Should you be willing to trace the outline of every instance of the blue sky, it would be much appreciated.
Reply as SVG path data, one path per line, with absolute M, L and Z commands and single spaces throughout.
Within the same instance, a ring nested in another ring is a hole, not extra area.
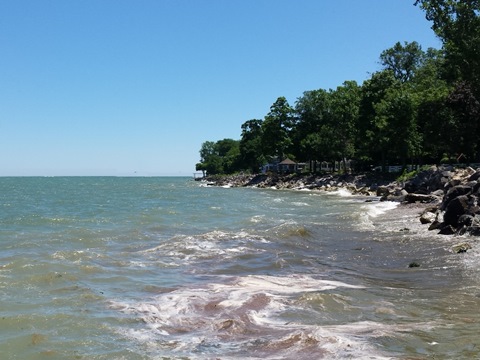
M 378 63 L 379 54 L 399 41 L 418 41 L 424 48 L 440 46 L 421 10 L 413 5 L 414 0 L 81 0 L 74 1 L 56 0 L 0 0 L 0 176 L 33 175 L 47 176 L 58 175 L 192 175 L 199 158 L 199 149 L 205 140 L 215 141 L 225 138 L 240 139 L 241 123 L 254 118 L 262 119 L 278 96 L 285 96 L 291 105 L 307 90 L 335 88 L 346 80 L 356 80 L 360 84 L 381 67 Z

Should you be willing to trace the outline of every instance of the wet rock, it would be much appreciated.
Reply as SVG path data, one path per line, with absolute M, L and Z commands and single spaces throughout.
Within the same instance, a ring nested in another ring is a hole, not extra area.
M 469 206 L 469 198 L 465 195 L 461 195 L 451 200 L 448 204 L 445 210 L 444 217 L 444 222 L 446 225 L 450 225 L 454 227 L 458 226 L 458 220 L 460 216 L 466 214 Z
M 404 187 L 407 192 L 412 193 L 416 192 L 423 186 L 427 183 L 429 178 L 434 171 L 433 167 L 432 169 L 427 170 L 419 173 L 413 178 L 409 180 L 405 183 Z
M 429 206 L 425 208 L 423 212 L 428 212 L 437 214 L 439 210 L 439 204 L 436 204 Z
M 443 168 L 437 168 L 435 165 L 427 169 L 420 172 L 413 178 L 406 182 L 404 188 L 410 193 L 429 194 L 434 191 L 444 188 L 450 177 L 450 172 Z
M 422 224 L 426 224 L 433 223 L 436 219 L 436 214 L 431 212 L 425 212 L 421 215 L 420 220 L 420 221 Z
M 446 171 L 442 171 L 441 174 L 443 178 L 449 178 L 453 176 L 454 174 L 453 172 L 449 170 L 444 170 Z
M 467 214 L 463 214 L 458 218 L 458 222 L 457 226 L 460 227 L 468 227 L 473 225 L 475 221 L 475 217 L 471 215 Z
M 459 179 L 451 179 L 445 186 L 445 188 L 447 191 L 451 188 L 457 186 L 461 184 L 461 180 Z
M 361 188 L 355 190 L 354 194 L 366 196 L 370 196 L 372 195 L 369 189 L 370 188 L 365 187 L 361 187 Z
M 478 225 L 474 225 L 476 226 L 471 226 L 466 228 L 466 231 L 469 235 L 474 236 L 480 236 L 480 226 Z
M 436 197 L 443 198 L 445 193 L 444 194 L 444 190 L 440 189 L 438 190 L 437 190 L 431 193 L 431 195 L 438 196 Z
M 401 203 L 405 201 L 405 196 L 401 195 L 399 196 L 393 195 L 395 194 L 391 194 L 389 195 L 384 196 L 379 200 L 382 201 L 386 201 L 399 202 Z
M 468 243 L 463 243 L 455 245 L 452 247 L 452 251 L 455 253 L 464 253 L 468 250 L 472 248 L 470 244 Z
M 468 179 L 468 181 L 476 181 L 480 179 L 480 169 L 477 169 L 476 172 L 471 175 Z
M 449 225 L 444 226 L 442 225 L 440 230 L 439 233 L 439 234 L 444 235 L 451 235 L 455 234 L 456 230 L 453 226 Z
M 442 209 L 446 209 L 449 204 L 453 199 L 458 197 L 464 195 L 470 194 L 472 191 L 472 187 L 465 185 L 458 185 L 449 189 L 445 195 L 442 204 Z
M 471 188 L 472 188 L 472 193 L 473 191 L 473 190 L 478 183 L 477 181 L 469 181 L 464 185 Z
M 428 228 L 429 231 L 441 229 L 442 227 L 442 222 L 441 222 L 437 220 L 436 220 L 431 223 L 431 224 Z
M 405 189 L 401 188 L 396 188 L 393 193 L 394 195 L 399 197 L 403 196 L 404 197 L 408 195 L 408 193 Z
M 442 200 L 440 198 L 434 195 L 427 195 L 414 193 L 410 193 L 405 196 L 405 201 L 409 203 L 418 203 L 416 202 L 423 203 L 434 203 L 439 202 Z
M 477 196 L 480 195 L 480 182 L 478 182 L 473 186 L 472 190 L 472 194 L 477 195 Z
M 390 189 L 386 186 L 378 186 L 376 190 L 376 195 L 379 196 L 386 196 L 390 194 Z

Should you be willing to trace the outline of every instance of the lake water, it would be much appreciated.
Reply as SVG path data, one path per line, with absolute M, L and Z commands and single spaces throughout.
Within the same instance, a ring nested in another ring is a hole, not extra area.
M 480 248 L 474 239 L 445 237 L 428 232 L 419 223 L 415 210 L 395 208 L 393 203 L 365 202 L 365 198 L 338 193 L 207 187 L 188 178 L 136 178 L 94 177 L 0 178 L 0 359 L 393 359 L 480 359 Z M 468 240 L 474 248 L 463 254 L 453 254 L 450 246 Z M 420 266 L 408 267 L 414 261 Z

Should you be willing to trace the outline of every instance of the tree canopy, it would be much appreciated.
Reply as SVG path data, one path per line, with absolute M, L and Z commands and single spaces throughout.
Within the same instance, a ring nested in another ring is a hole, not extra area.
M 480 0 L 417 0 L 414 4 L 424 11 L 427 20 L 432 22 L 432 29 L 442 41 L 442 49 L 424 49 L 416 42 L 397 42 L 380 53 L 379 58 L 382 68 L 374 73 L 360 85 L 353 81 L 346 81 L 335 89 L 320 89 L 305 91 L 291 106 L 285 97 L 281 96 L 276 99 L 263 119 L 253 119 L 241 124 L 241 140 L 225 139 L 215 142 L 207 141 L 202 144 L 197 170 L 203 170 L 209 174 L 230 173 L 241 171 L 258 172 L 262 165 L 274 160 L 279 161 L 289 157 L 299 162 L 334 161 L 354 160 L 357 168 L 363 170 L 376 166 L 434 163 L 453 161 L 461 157 L 469 162 L 480 161 L 480 148 L 477 144 L 480 131 Z

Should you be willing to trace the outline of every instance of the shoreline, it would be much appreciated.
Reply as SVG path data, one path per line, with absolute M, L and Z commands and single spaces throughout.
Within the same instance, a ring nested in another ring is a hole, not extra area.
M 399 208 L 417 209 L 419 213 L 418 218 L 420 223 L 428 227 L 428 231 L 434 231 L 442 235 L 470 235 L 474 237 L 480 236 L 480 168 L 474 169 L 470 167 L 462 168 L 455 168 L 451 166 L 434 166 L 419 172 L 413 177 L 403 182 L 399 182 L 390 174 L 367 173 L 355 174 L 292 174 L 285 175 L 273 174 L 247 175 L 243 174 L 206 177 L 203 181 L 211 186 L 234 187 L 246 187 L 285 190 L 307 190 L 331 192 L 344 189 L 354 195 L 360 195 L 367 198 L 365 202 L 380 201 L 392 201 L 400 203 Z M 368 197 L 376 197 L 376 200 L 369 200 Z
M 205 179 L 208 185 L 230 187 L 249 187 L 262 188 L 302 190 L 335 191 L 341 189 L 346 189 L 353 194 L 372 196 L 376 196 L 377 192 L 380 187 L 393 187 L 397 185 L 392 177 L 372 173 L 370 174 L 348 174 L 336 175 L 328 174 L 322 175 L 300 174 L 289 174 L 285 175 L 275 174 L 267 174 L 245 175 L 241 174 L 231 175 L 207 176 Z

